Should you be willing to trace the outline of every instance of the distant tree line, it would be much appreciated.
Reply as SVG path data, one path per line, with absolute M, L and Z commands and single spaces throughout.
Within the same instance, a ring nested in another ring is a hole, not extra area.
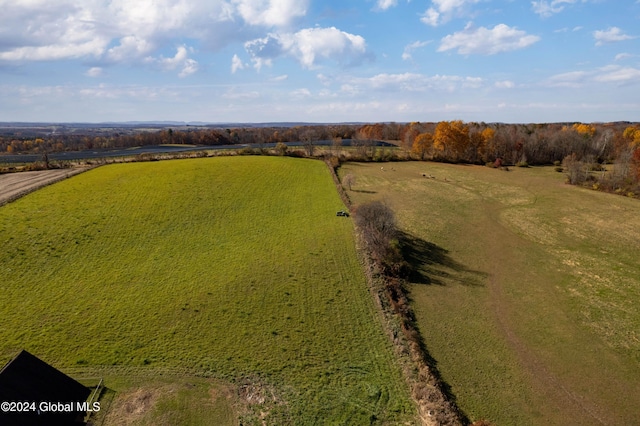
M 90 132 L 61 133 L 38 137 L 21 137 L 17 135 L 0 135 L 0 153 L 35 153 L 73 151 L 97 149 L 113 149 L 166 144 L 177 144 L 211 146 L 220 145 L 255 144 L 269 143 L 345 139 L 352 139 L 360 126 L 350 125 L 318 125 L 317 126 L 271 127 L 229 128 L 224 129 L 202 128 L 195 128 L 187 130 L 174 130 L 170 128 L 154 131 L 138 131 L 133 134 L 116 131 L 110 133 L 95 135 Z
M 599 189 L 640 194 L 640 125 L 627 122 L 603 123 L 563 123 L 517 124 L 466 122 L 455 120 L 438 122 L 380 123 L 359 125 L 347 124 L 315 125 L 284 127 L 258 127 L 220 128 L 198 127 L 176 130 L 170 128 L 154 131 L 121 132 L 116 129 L 96 135 L 89 130 L 55 134 L 39 137 L 21 137 L 17 134 L 0 136 L 0 153 L 45 153 L 94 149 L 108 149 L 167 144 L 183 144 L 207 146 L 252 144 L 259 149 L 247 153 L 264 153 L 260 146 L 269 143 L 276 144 L 276 152 L 283 156 L 289 151 L 284 142 L 300 142 L 304 149 L 301 155 L 316 156 L 316 140 L 333 140 L 332 148 L 340 147 L 342 139 L 351 139 L 353 148 L 352 159 L 385 161 L 401 158 L 385 151 L 382 156 L 373 141 L 384 140 L 394 142 L 403 148 L 412 159 L 501 166 L 510 165 L 526 166 L 556 164 L 560 171 L 567 171 L 569 183 L 596 185 Z M 606 170 L 606 164 L 615 164 L 614 172 L 598 175 L 593 172 Z
M 359 125 L 340 124 L 284 127 L 210 128 L 195 127 L 187 130 L 174 130 L 168 128 L 157 131 L 139 131 L 134 134 L 117 131 L 92 135 L 88 132 L 77 131 L 31 138 L 15 135 L 0 135 L 0 153 L 33 153 L 144 146 L 165 144 L 216 145 L 251 144 L 329 140 L 353 139 L 363 154 L 372 148 L 368 141 L 379 140 L 393 141 L 410 151 L 416 159 L 483 164 L 500 159 L 506 164 L 516 164 L 522 161 L 532 165 L 551 164 L 575 153 L 578 158 L 591 157 L 600 163 L 613 161 L 634 137 L 636 127 L 624 122 L 588 124 L 577 123 L 526 124 L 478 123 L 456 120 L 443 122 L 382 123 Z

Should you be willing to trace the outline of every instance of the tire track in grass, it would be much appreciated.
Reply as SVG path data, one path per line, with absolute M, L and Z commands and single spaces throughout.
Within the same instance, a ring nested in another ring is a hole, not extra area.
M 502 265 L 513 263 L 495 254 L 510 253 L 512 259 L 517 252 L 514 247 L 530 244 L 503 223 L 499 216 L 508 210 L 521 206 L 496 206 L 491 202 L 484 199 L 486 217 L 493 230 L 484 235 L 501 235 L 503 238 L 490 238 L 485 240 L 485 244 L 491 248 L 487 251 L 493 255 L 488 259 L 490 263 L 490 271 L 488 283 L 495 319 L 505 339 L 518 356 L 521 364 L 530 375 L 535 384 L 548 396 L 547 401 L 551 401 L 558 407 L 565 410 L 570 406 L 575 420 L 586 415 L 585 421 L 606 425 L 607 414 L 603 412 L 601 407 L 583 397 L 578 396 L 563 384 L 561 380 L 548 370 L 534 352 L 519 339 L 513 329 L 508 318 L 512 316 L 503 292 L 503 286 L 500 281 L 504 274 Z M 530 191 L 533 199 L 529 204 L 534 205 L 537 201 L 537 195 Z
M 519 196 L 505 199 L 497 198 L 498 194 L 490 191 L 480 191 L 476 188 L 461 185 L 457 182 L 451 182 L 452 186 L 460 186 L 479 197 L 479 202 L 483 202 L 483 208 L 478 209 L 486 217 L 485 224 L 492 228 L 488 232 L 485 225 L 482 236 L 501 236 L 501 238 L 484 238 L 483 247 L 490 247 L 487 252 L 493 254 L 488 259 L 490 271 L 488 285 L 493 313 L 499 329 L 509 346 L 518 356 L 520 363 L 529 374 L 535 385 L 548 395 L 547 401 L 552 401 L 559 409 L 566 410 L 569 406 L 574 419 L 586 415 L 585 421 L 606 424 L 607 413 L 603 412 L 602 407 L 571 391 L 550 371 L 532 350 L 524 344 L 516 334 L 511 323 L 512 313 L 504 294 L 502 280 L 505 274 L 503 265 L 515 264 L 522 264 L 522 260 L 517 258 L 517 248 L 533 244 L 520 235 L 510 226 L 511 222 L 503 220 L 511 210 L 535 207 L 540 195 L 533 189 L 531 181 L 526 183 L 521 187 L 528 195 L 523 198 L 521 193 L 510 188 L 506 189 Z M 540 243 L 538 236 L 527 233 L 528 238 Z M 523 265 L 519 270 L 529 272 Z M 509 253 L 508 258 L 504 258 L 504 253 Z M 524 231 L 518 227 L 518 231 Z

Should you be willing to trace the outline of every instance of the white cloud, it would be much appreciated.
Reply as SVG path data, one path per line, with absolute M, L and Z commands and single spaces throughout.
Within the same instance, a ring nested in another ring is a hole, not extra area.
M 311 97 L 311 92 L 306 88 L 302 88 L 300 89 L 296 89 L 289 94 L 293 97 L 298 98 L 304 98 Z
M 182 0 L 118 0 L 106 1 L 87 1 L 85 8 L 100 15 L 101 22 L 106 22 L 114 26 L 121 32 L 133 34 L 141 38 L 152 38 L 158 34 L 164 34 L 184 28 L 185 24 L 192 20 L 199 6 L 199 2 L 189 2 Z M 78 5 L 82 4 L 81 0 L 76 0 Z
M 96 34 L 97 26 L 90 11 L 77 10 L 74 1 L 64 0 L 50 4 L 45 1 L 32 0 L 28 2 L 6 1 L 0 1 L 0 60 L 13 61 L 38 60 L 53 60 L 100 55 L 109 42 L 109 38 L 102 34 Z
M 108 50 L 106 56 L 107 59 L 114 62 L 121 62 L 135 60 L 151 52 L 156 47 L 147 40 L 133 36 L 126 36 L 121 38 L 118 45 Z
M 61 0 L 50 1 L 44 0 L 0 0 L 0 61 L 32 61 L 69 59 L 89 57 L 108 62 L 139 62 L 152 53 L 165 47 L 167 41 L 193 39 L 200 41 L 202 45 L 211 48 L 218 48 L 243 38 L 255 37 L 256 27 L 286 28 L 307 12 L 309 0 Z M 193 68 L 193 63 L 184 70 L 188 74 Z
M 466 77 L 451 75 L 438 75 L 428 76 L 423 74 L 411 73 L 394 74 L 383 73 L 367 78 L 354 78 L 344 83 L 355 93 L 363 91 L 374 90 L 397 92 L 397 91 L 410 92 L 441 91 L 452 92 L 461 89 L 476 89 L 484 86 L 484 80 L 479 77 Z
M 454 11 L 479 2 L 481 0 L 432 0 L 433 5 L 437 6 L 440 12 L 445 13 L 450 13 Z
M 574 89 L 584 87 L 590 83 L 596 82 L 600 84 L 605 83 L 610 83 L 616 85 L 622 85 L 640 83 L 640 69 L 631 67 L 624 67 L 617 65 L 609 65 L 598 69 L 586 71 L 576 71 L 564 73 L 552 76 L 543 83 L 544 86 L 553 87 L 565 87 Z
M 542 0 L 538 1 L 531 1 L 533 12 L 543 17 L 549 17 L 555 14 L 559 13 L 563 11 L 566 4 L 574 4 L 579 0 L 554 0 L 550 1 L 546 0 Z
M 92 77 L 98 77 L 102 75 L 103 73 L 103 69 L 100 67 L 93 67 L 88 70 L 87 69 L 86 75 Z
M 504 24 L 498 24 L 492 29 L 488 29 L 484 27 L 475 28 L 469 23 L 463 31 L 446 36 L 442 39 L 438 51 L 443 52 L 448 50 L 457 49 L 458 54 L 477 54 L 490 55 L 525 48 L 539 41 L 540 37 L 532 35 L 527 35 L 525 31 L 518 30 L 514 27 L 510 27 Z
M 237 8 L 240 15 L 245 21 L 251 25 L 259 25 L 271 27 L 276 26 L 288 26 L 294 20 L 305 15 L 308 7 L 309 0 L 233 0 L 232 2 Z
M 233 74 L 237 72 L 238 70 L 242 70 L 245 68 L 245 64 L 242 61 L 238 56 L 239 55 L 235 54 L 234 55 L 231 62 L 231 73 Z
M 96 56 L 100 54 L 104 46 L 102 42 L 97 40 L 79 44 L 68 44 L 64 43 L 41 46 L 29 46 L 19 47 L 6 51 L 0 52 L 0 60 L 11 61 L 18 61 L 33 60 L 38 61 L 51 60 L 70 59 L 91 56 Z
M 622 41 L 636 38 L 637 37 L 627 35 L 623 33 L 621 29 L 617 27 L 612 27 L 606 30 L 599 30 L 594 32 L 593 34 L 596 41 L 596 46 L 600 46 L 606 43 L 609 43 Z
M 497 88 L 502 89 L 511 89 L 515 87 L 515 83 L 513 81 L 507 80 L 503 80 L 505 81 L 499 81 L 495 82 L 494 86 Z
M 581 87 L 585 80 L 588 76 L 588 73 L 583 71 L 574 71 L 572 72 L 568 72 L 555 75 L 549 78 L 543 85 L 551 87 L 562 87 L 577 88 Z
M 432 0 L 432 6 L 427 9 L 421 17 L 421 21 L 427 25 L 436 26 L 448 22 L 453 16 L 464 16 L 468 14 L 471 6 L 481 1 L 479 0 Z
M 159 58 L 149 57 L 145 58 L 145 62 L 159 66 L 163 71 L 171 71 L 180 68 L 181 70 L 178 75 L 179 77 L 184 78 L 198 71 L 199 67 L 197 61 L 188 57 L 189 51 L 186 46 L 178 46 L 176 53 L 173 57 L 166 58 L 163 56 L 157 57 Z
M 629 67 L 623 67 L 612 65 L 600 69 L 594 78 L 595 81 L 609 83 L 623 83 L 640 82 L 640 69 Z
M 438 21 L 440 17 L 440 13 L 433 8 L 429 8 L 422 16 L 420 20 L 424 23 L 431 26 L 436 26 L 438 25 Z
M 361 92 L 357 87 L 351 84 L 344 84 L 340 86 L 340 91 L 343 95 L 350 96 L 356 96 L 360 94 Z
M 271 81 L 276 82 L 280 82 L 285 81 L 288 79 L 288 75 L 284 74 L 285 75 L 280 75 L 272 78 Z
M 397 0 L 377 0 L 376 8 L 379 10 L 386 10 L 397 5 Z
M 278 37 L 279 36 L 268 35 L 268 36 L 249 41 L 244 44 L 245 49 L 250 55 L 255 68 L 259 71 L 264 66 L 271 66 L 273 60 L 283 54 L 283 48 Z
M 570 29 L 567 27 L 562 28 L 557 30 L 554 30 L 554 33 L 565 33 L 570 31 L 573 32 L 577 32 L 583 29 L 583 27 L 581 26 L 577 26 L 571 29 Z
M 199 70 L 199 66 L 198 62 L 193 59 L 188 58 L 190 59 L 186 59 L 182 65 L 182 69 L 178 75 L 181 79 L 182 78 L 186 77 L 195 73 Z
M 412 59 L 412 52 L 415 50 L 425 46 L 431 43 L 431 41 L 417 41 L 405 46 L 402 56 L 403 61 L 404 60 L 408 60 Z
M 351 65 L 361 63 L 368 55 L 365 39 L 360 36 L 347 33 L 339 30 L 334 27 L 329 28 L 314 28 L 304 29 L 294 33 L 270 34 L 266 37 L 258 39 L 245 43 L 245 48 L 251 56 L 255 66 L 258 70 L 265 65 L 269 66 L 275 58 L 284 55 L 293 57 L 299 61 L 302 66 L 310 69 L 315 67 L 320 60 L 331 60 L 343 65 Z
M 615 56 L 615 61 L 618 61 L 634 57 L 636 55 L 634 55 L 627 53 L 620 53 Z
M 222 95 L 222 98 L 230 100 L 251 100 L 255 99 L 260 98 L 260 93 L 256 91 L 242 91 L 238 92 L 234 87 Z
M 116 99 L 157 101 L 157 99 L 174 99 L 178 94 L 174 91 L 168 90 L 164 88 L 137 86 L 112 86 L 103 84 L 96 86 L 82 88 L 66 87 L 65 94 L 72 98 L 103 99 Z

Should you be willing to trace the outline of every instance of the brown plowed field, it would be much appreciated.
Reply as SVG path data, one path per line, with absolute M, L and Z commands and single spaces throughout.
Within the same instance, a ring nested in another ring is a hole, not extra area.
M 0 175 L 0 205 L 10 202 L 42 187 L 62 180 L 87 170 L 86 166 L 77 168 L 35 171 L 12 173 Z

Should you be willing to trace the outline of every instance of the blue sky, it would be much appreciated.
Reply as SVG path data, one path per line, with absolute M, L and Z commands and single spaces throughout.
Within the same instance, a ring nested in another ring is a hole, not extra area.
M 456 119 L 491 122 L 640 121 L 640 0 L 541 0 L 537 1 L 483 0 L 87 0 L 0 0 L 0 121 L 101 122 L 105 121 L 160 120 L 220 122 L 256 122 L 435 121 Z

